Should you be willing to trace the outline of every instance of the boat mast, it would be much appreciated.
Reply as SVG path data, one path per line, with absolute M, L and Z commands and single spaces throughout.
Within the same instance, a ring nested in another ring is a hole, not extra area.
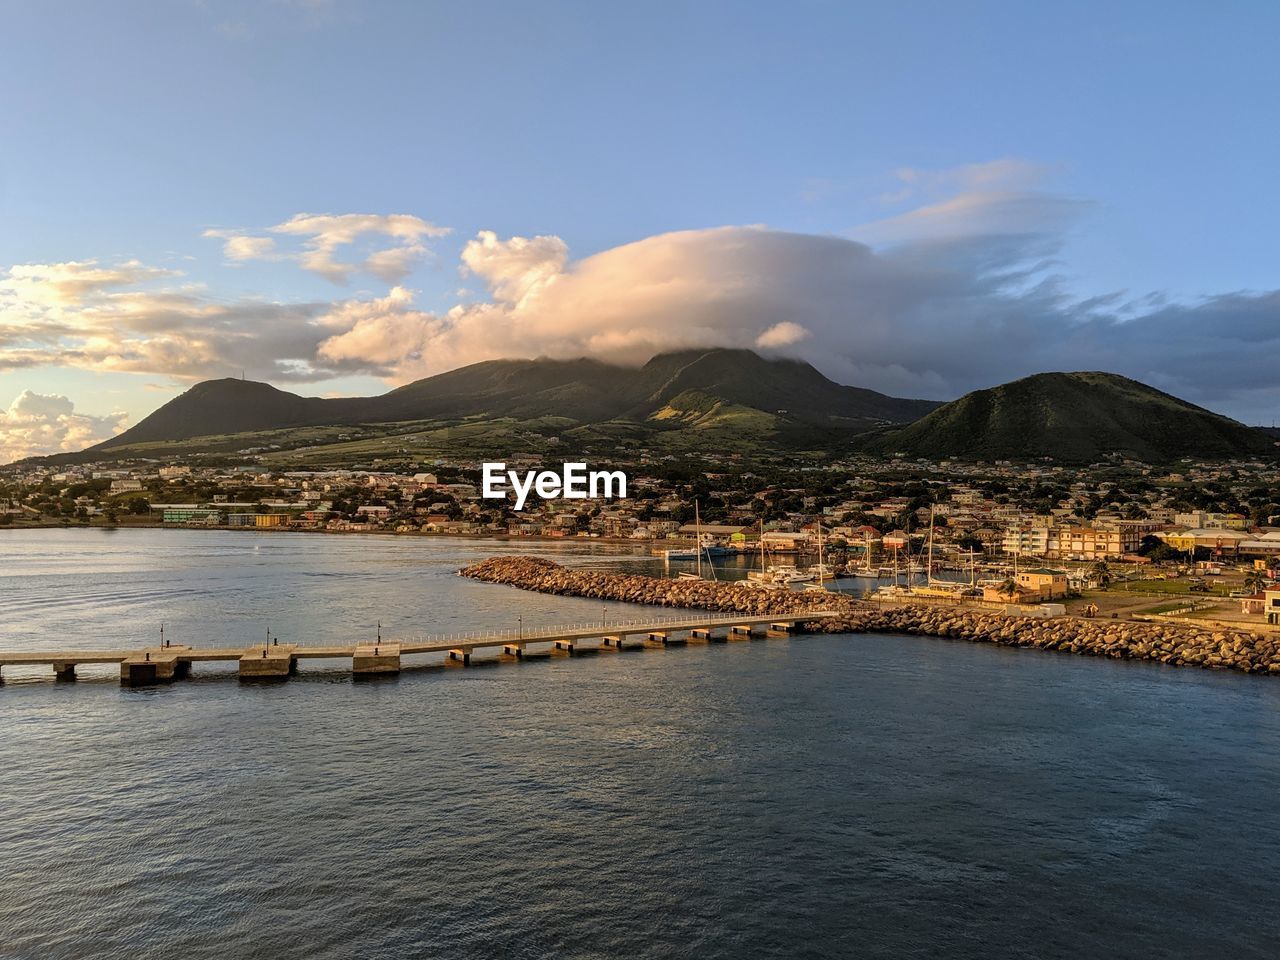
M 703 548 L 701 538 L 700 523 L 699 502 L 695 498 L 695 528 L 697 559 L 697 575 L 700 580 L 702 577 L 702 552 Z
M 817 525 L 818 537 L 818 581 L 820 585 L 824 582 L 823 579 L 825 571 L 823 560 L 823 551 L 822 528 L 821 522 L 819 518 Z
M 928 543 L 927 564 L 927 584 L 932 586 L 933 580 L 933 546 L 934 524 L 934 505 L 931 504 L 930 522 Z

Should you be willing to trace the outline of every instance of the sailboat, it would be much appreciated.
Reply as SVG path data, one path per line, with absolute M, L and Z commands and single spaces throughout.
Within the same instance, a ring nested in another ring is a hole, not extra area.
M 711 548 L 703 542 L 700 521 L 700 512 L 699 503 L 695 499 L 695 534 L 697 545 L 692 556 L 684 559 L 693 558 L 697 561 L 697 573 L 683 572 L 678 574 L 677 579 L 695 579 L 700 580 L 704 579 L 702 571 L 702 563 L 705 554 L 708 568 L 711 573 L 711 579 L 716 579 L 714 567 L 711 560 Z
M 820 584 L 824 581 L 836 579 L 834 571 L 827 567 L 824 561 L 822 524 L 819 520 L 817 524 L 818 542 L 818 562 L 816 566 L 811 566 L 808 571 Z

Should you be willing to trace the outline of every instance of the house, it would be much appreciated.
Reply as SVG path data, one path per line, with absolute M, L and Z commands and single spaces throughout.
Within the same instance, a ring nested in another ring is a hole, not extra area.
M 1067 575 L 1065 571 L 1046 568 L 1038 568 L 1019 572 L 1014 579 L 1021 591 L 1041 599 L 1047 600 L 1065 596 L 1068 591 Z
M 1280 625 L 1280 587 L 1275 588 L 1269 588 L 1263 591 L 1264 599 L 1264 613 L 1267 623 L 1273 625 Z
M 909 536 L 905 531 L 899 530 L 893 530 L 883 536 L 882 541 L 882 546 L 887 550 L 897 550 L 906 548 L 909 542 Z
M 1266 594 L 1264 590 L 1241 598 L 1241 612 L 1246 615 L 1260 616 L 1266 613 Z

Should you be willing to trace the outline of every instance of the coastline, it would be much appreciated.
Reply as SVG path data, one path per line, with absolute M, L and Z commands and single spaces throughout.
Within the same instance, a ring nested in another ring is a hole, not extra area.
M 674 580 L 635 575 L 569 569 L 543 557 L 492 557 L 458 571 L 470 579 L 543 593 L 662 606 L 687 607 L 727 613 L 793 615 L 816 609 L 839 610 L 837 616 L 806 621 L 805 631 L 829 633 L 893 632 L 1120 659 L 1145 660 L 1169 665 L 1234 670 L 1249 674 L 1280 675 L 1280 639 L 1243 630 L 1206 630 L 1183 624 L 1086 619 L 1073 617 L 1031 617 L 906 603 L 885 606 L 830 592 L 763 591 L 735 583 L 701 580 Z

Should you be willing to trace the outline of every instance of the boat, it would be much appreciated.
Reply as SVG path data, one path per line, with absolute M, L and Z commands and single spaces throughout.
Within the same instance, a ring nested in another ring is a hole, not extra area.
M 790 563 L 770 566 L 767 571 L 777 582 L 786 583 L 801 583 L 810 581 L 814 578 L 809 572 L 801 570 Z
M 808 567 L 805 572 L 810 574 L 811 578 L 821 581 L 833 580 L 837 578 L 837 574 L 835 570 L 823 563 L 819 563 Z
M 690 580 L 703 580 L 703 560 L 706 559 L 707 567 L 711 574 L 711 579 L 717 579 L 711 557 L 716 556 L 723 556 L 731 552 L 725 547 L 705 541 L 701 531 L 699 503 L 695 500 L 695 532 L 696 546 L 689 548 L 678 548 L 666 550 L 664 554 L 667 561 L 676 560 L 693 560 L 697 562 L 697 572 L 682 572 L 677 575 L 677 579 Z
M 678 560 L 694 560 L 698 559 L 698 551 L 694 548 L 674 548 L 661 551 L 660 553 L 667 561 Z

